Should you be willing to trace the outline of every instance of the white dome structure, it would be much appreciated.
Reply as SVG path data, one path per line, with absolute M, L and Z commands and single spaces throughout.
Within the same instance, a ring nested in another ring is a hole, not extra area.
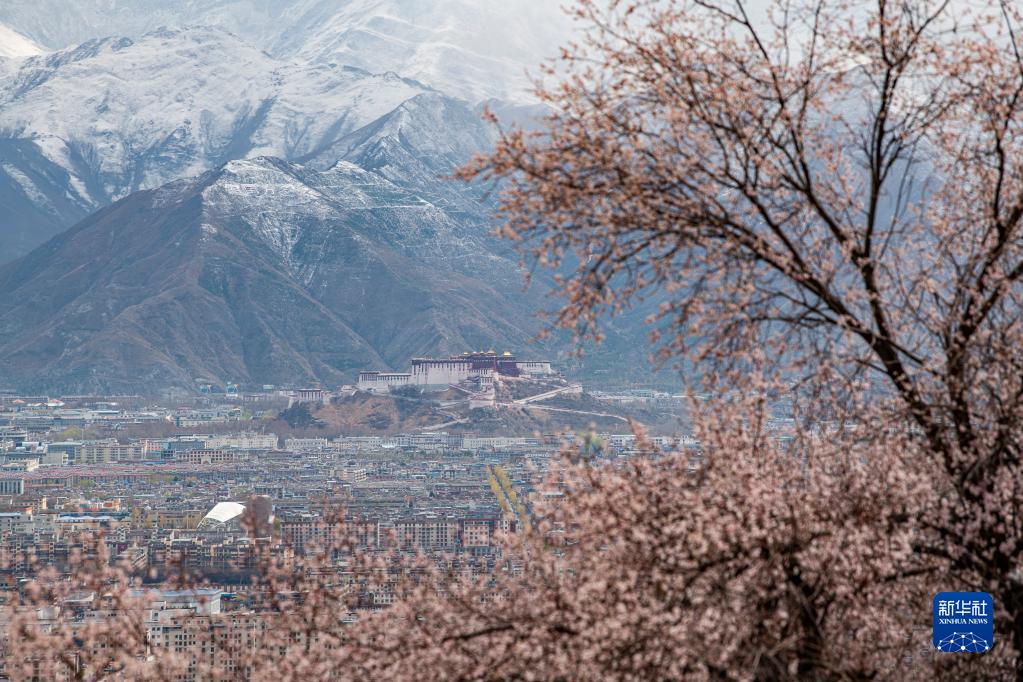
M 204 530 L 236 529 L 241 527 L 241 518 L 246 509 L 243 504 L 236 502 L 220 502 L 215 505 L 204 517 L 199 523 L 197 529 Z

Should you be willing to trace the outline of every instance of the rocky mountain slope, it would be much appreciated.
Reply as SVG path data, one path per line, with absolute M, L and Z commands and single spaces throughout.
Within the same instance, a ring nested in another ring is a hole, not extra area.
M 494 345 L 524 346 L 536 330 L 534 296 L 522 295 L 517 267 L 488 244 L 479 226 L 346 161 L 323 172 L 265 158 L 229 163 L 194 180 L 177 181 L 156 190 L 140 191 L 102 210 L 21 260 L 0 269 L 0 375 L 13 385 L 73 391 L 195 386 L 195 380 L 285 383 L 316 379 L 332 382 L 350 381 L 361 367 L 403 367 L 410 356 Z

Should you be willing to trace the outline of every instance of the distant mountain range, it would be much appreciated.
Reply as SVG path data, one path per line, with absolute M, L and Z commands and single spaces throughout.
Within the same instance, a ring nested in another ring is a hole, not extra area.
M 0 10 L 0 113 L 0 386 L 76 391 L 190 389 L 198 382 L 286 383 L 350 381 L 362 367 L 403 368 L 411 355 L 450 353 L 493 346 L 522 352 L 541 326 L 535 312 L 543 305 L 544 281 L 524 292 L 516 253 L 493 237 L 492 199 L 485 189 L 450 180 L 450 173 L 495 142 L 495 130 L 480 117 L 484 103 L 518 123 L 536 121 L 542 112 L 525 94 L 521 66 L 539 59 L 555 23 L 536 19 L 541 2 L 514 2 L 485 13 L 480 3 L 457 0 L 282 0 L 195 0 L 180 8 L 151 0 L 7 1 Z M 642 355 L 636 323 L 614 328 L 600 363 L 622 366 Z M 566 358 L 564 340 L 535 350 Z M 172 19 L 190 26 L 153 28 L 153 23 Z M 518 35 L 522 26 L 540 27 L 537 34 Z
M 220 29 L 196 28 L 180 30 L 159 30 L 136 41 L 127 38 L 94 40 L 70 49 L 18 61 L 0 61 L 0 200 L 9 217 L 0 233 L 0 253 L 16 257 L 99 208 L 136 190 L 156 187 L 175 179 L 193 176 L 234 159 L 270 154 L 289 160 L 316 154 L 345 136 L 384 115 L 412 96 L 430 91 L 426 86 L 391 74 L 373 75 L 357 69 L 279 62 Z
M 395 72 L 472 103 L 491 98 L 520 102 L 528 100 L 531 89 L 527 71 L 534 72 L 541 59 L 553 56 L 568 37 L 572 26 L 557 0 L 194 0 L 171 2 L 164 0 L 4 0 L 0 5 L 0 21 L 47 50 L 62 50 L 93 39 L 113 36 L 134 39 L 159 28 L 200 26 L 223 29 L 272 58 L 322 66 L 352 66 L 374 73 Z
M 0 375 L 17 385 L 43 388 L 57 385 L 76 390 L 138 390 L 138 386 L 194 386 L 196 382 L 291 383 L 317 379 L 337 384 L 366 367 L 404 366 L 410 356 L 485 347 L 500 340 L 512 347 L 523 348 L 539 327 L 532 315 L 537 299 L 523 294 L 516 264 L 488 243 L 475 219 L 452 213 L 346 161 L 323 173 L 270 158 L 231 162 L 199 177 L 136 193 L 100 211 L 30 255 L 0 270 Z

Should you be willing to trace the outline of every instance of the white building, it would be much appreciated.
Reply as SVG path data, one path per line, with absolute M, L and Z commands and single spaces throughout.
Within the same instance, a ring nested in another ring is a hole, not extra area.
M 120 444 L 115 440 L 106 440 L 83 443 L 78 461 L 79 464 L 98 464 L 125 461 L 140 461 L 144 459 L 144 447 L 140 444 Z
M 517 366 L 521 376 L 526 376 L 532 378 L 540 378 L 552 376 L 556 374 L 549 361 L 517 361 Z
M 245 506 L 237 502 L 219 502 L 207 513 L 197 526 L 198 529 L 217 529 L 221 530 L 229 528 L 236 529 L 241 527 L 242 516 L 245 511 Z
M 315 450 L 328 447 L 331 443 L 325 438 L 289 438 L 285 440 L 285 450 L 291 451 L 308 450 Z
M 549 361 L 520 361 L 508 351 L 500 355 L 491 350 L 484 352 L 465 353 L 447 358 L 412 358 L 410 373 L 367 371 L 359 373 L 358 390 L 374 392 L 387 392 L 394 388 L 413 386 L 426 390 L 443 390 L 450 386 L 471 382 L 486 388 L 497 376 L 535 378 L 556 376 Z
M 404 386 L 412 385 L 412 375 L 409 373 L 400 373 L 369 371 L 364 371 L 360 373 L 357 386 L 358 390 L 381 393 L 386 393 L 392 388 L 396 388 Z
M 524 437 L 480 437 L 466 436 L 463 440 L 463 447 L 468 450 L 474 450 L 472 451 L 523 447 L 535 443 L 536 439 Z
M 206 448 L 212 449 L 270 450 L 277 449 L 278 437 L 274 434 L 242 433 L 214 437 L 207 439 Z

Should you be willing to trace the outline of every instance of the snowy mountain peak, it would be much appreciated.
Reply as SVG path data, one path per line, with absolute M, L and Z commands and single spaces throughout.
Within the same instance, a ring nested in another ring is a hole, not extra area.
M 172 4 L 161 0 L 2 0 L 0 22 L 56 51 L 17 59 L 0 59 L 0 216 L 0 262 L 13 259 L 96 210 L 131 193 L 202 174 L 235 159 L 271 156 L 325 170 L 343 158 L 438 205 L 475 213 L 476 194 L 443 182 L 453 169 L 493 143 L 494 131 L 482 122 L 474 102 L 512 92 L 511 110 L 521 102 L 519 77 L 555 43 L 560 12 L 545 0 L 196 0 Z
M 96 37 L 115 35 L 137 38 L 157 28 L 196 25 L 220 27 L 276 57 L 337 66 L 353 65 L 374 73 L 392 71 L 473 103 L 492 97 L 514 101 L 531 101 L 528 76 L 544 58 L 553 56 L 571 34 L 572 24 L 556 0 L 272 0 L 192 0 L 176 4 L 157 0 L 6 0 L 0 4 L 0 21 L 50 49 L 63 49 Z
M 42 54 L 45 50 L 29 38 L 9 27 L 0 23 L 0 58 L 15 58 L 32 56 Z
M 12 220 L 0 227 L 0 262 L 21 253 L 94 210 L 133 191 L 155 187 L 181 177 L 195 176 L 232 160 L 266 155 L 290 159 L 322 154 L 338 140 L 385 115 L 406 100 L 428 90 L 425 86 L 393 74 L 376 75 L 364 70 L 274 59 L 226 30 L 213 27 L 158 28 L 139 37 L 95 39 L 72 48 L 30 58 L 0 62 L 0 195 Z

